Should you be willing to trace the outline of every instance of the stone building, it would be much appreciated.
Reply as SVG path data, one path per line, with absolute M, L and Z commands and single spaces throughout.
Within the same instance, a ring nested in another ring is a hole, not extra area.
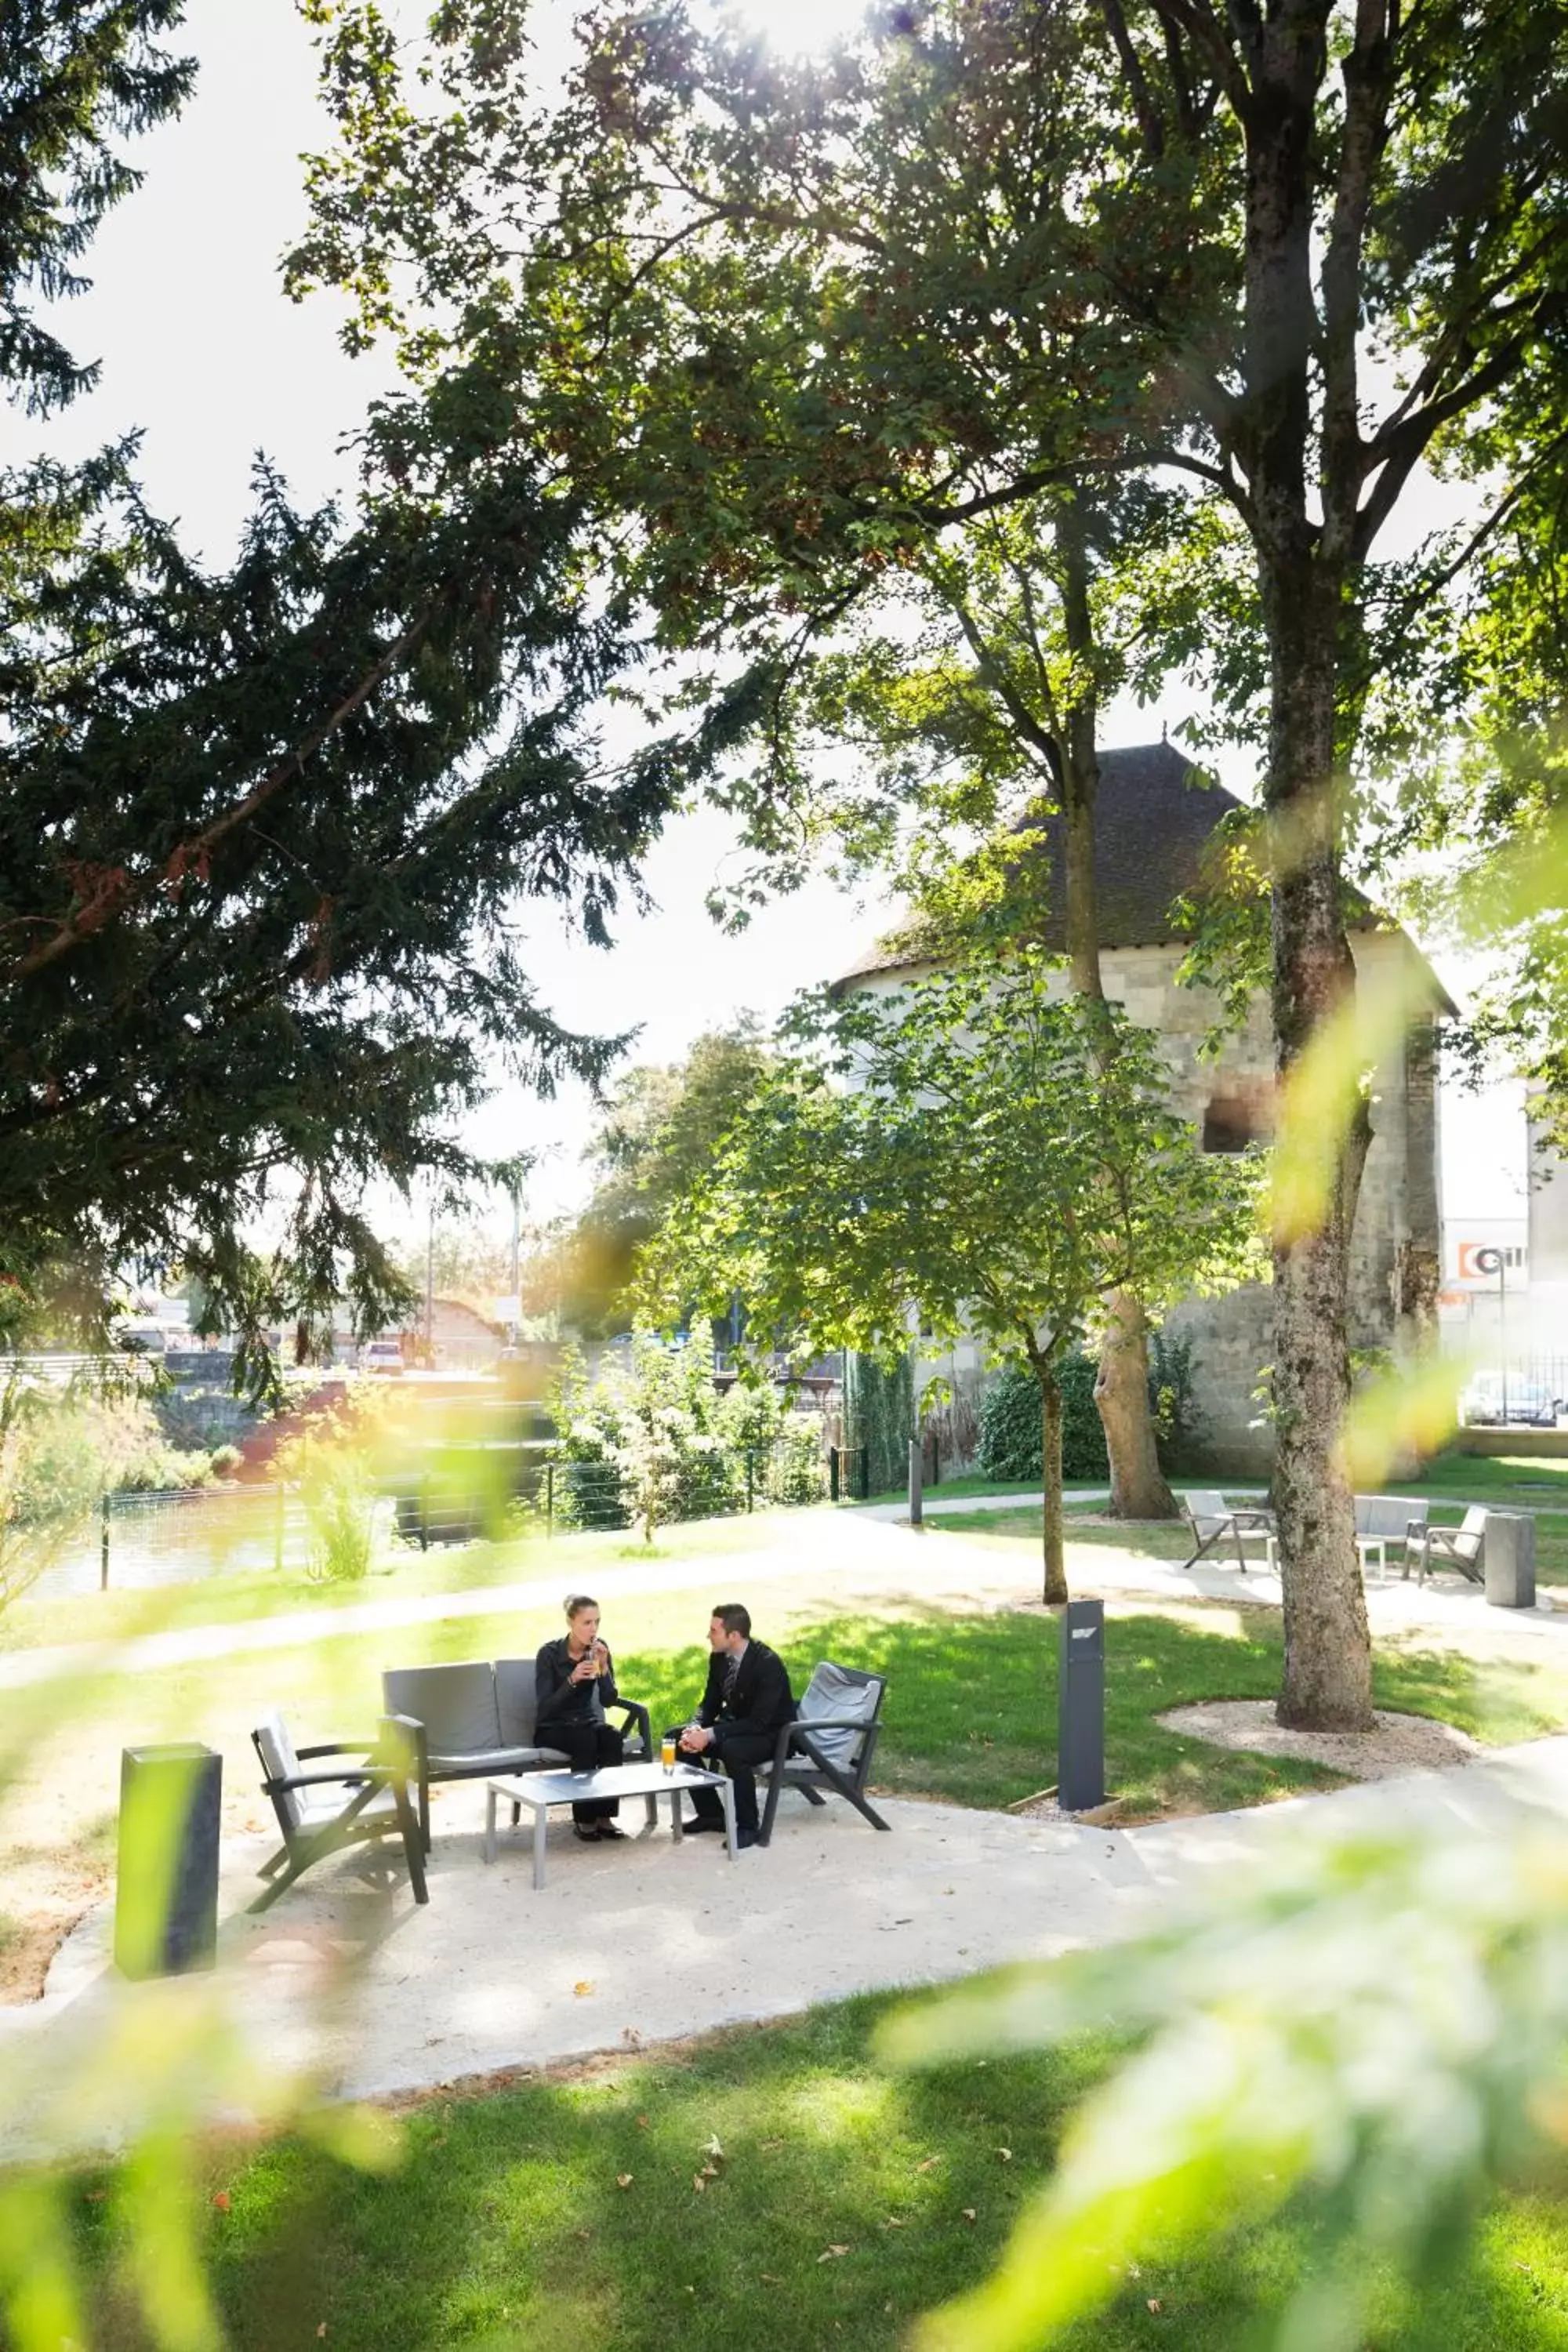
M 1207 782 L 1172 745 L 1161 743 L 1103 752 L 1097 816 L 1096 878 L 1103 988 L 1136 1021 L 1158 1033 L 1173 1073 L 1178 1104 L 1213 1150 L 1237 1150 L 1272 1132 L 1275 1076 L 1268 1008 L 1261 994 L 1216 1060 L 1200 1053 L 1219 1012 L 1212 991 L 1177 983 L 1186 940 L 1171 919 L 1173 903 L 1204 887 L 1205 852 L 1216 824 L 1240 803 Z M 1372 1091 L 1373 1139 L 1363 1179 L 1353 1237 L 1350 1341 L 1352 1349 L 1390 1348 L 1433 1315 L 1440 1258 L 1435 1043 L 1436 1024 L 1456 1010 L 1429 966 L 1406 934 L 1358 896 L 1349 934 L 1360 983 L 1372 991 L 1394 983 L 1416 1009 L 1405 1033 L 1375 1072 Z M 1218 1298 L 1184 1301 L 1164 1321 L 1167 1334 L 1189 1340 L 1205 1452 L 1215 1469 L 1250 1470 L 1265 1465 L 1269 1446 L 1258 1391 L 1272 1353 L 1269 1286 L 1256 1284 Z M 840 986 L 889 992 L 930 964 L 910 940 L 885 940 L 841 976 Z M 1059 827 L 1046 825 L 1052 894 L 1044 943 L 1065 951 Z M 984 1369 L 971 1346 L 930 1367 L 973 1388 Z

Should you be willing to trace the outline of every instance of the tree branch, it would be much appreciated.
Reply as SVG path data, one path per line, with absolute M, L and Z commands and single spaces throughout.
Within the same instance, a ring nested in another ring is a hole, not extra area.
M 137 876 L 123 875 L 70 917 L 46 940 L 10 965 L 3 976 L 14 984 L 51 966 L 170 880 L 203 865 L 213 850 L 272 800 L 301 772 L 305 762 L 347 722 L 425 636 L 437 607 L 432 604 L 385 650 L 320 725 L 300 740 L 249 793 L 175 849 L 163 866 Z

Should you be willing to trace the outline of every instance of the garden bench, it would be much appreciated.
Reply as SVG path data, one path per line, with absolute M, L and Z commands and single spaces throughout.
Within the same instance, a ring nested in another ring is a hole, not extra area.
M 865 1792 L 880 1728 L 880 1712 L 886 1690 L 886 1678 L 825 1661 L 816 1665 L 793 1720 L 781 1727 L 773 1759 L 758 1773 L 766 1781 L 767 1794 L 757 1843 L 765 1848 L 770 1841 L 780 1795 L 785 1788 L 800 1790 L 813 1806 L 823 1806 L 825 1790 L 843 1797 L 876 1829 L 886 1832 L 890 1827 L 871 1806 Z
M 537 1743 L 536 1661 L 530 1658 L 436 1664 L 383 1672 L 384 1701 L 390 1714 L 411 1719 L 415 1736 L 420 1821 L 427 1852 L 429 1842 L 429 1788 L 433 1781 L 492 1779 L 569 1765 L 565 1753 Z M 641 1745 L 627 1739 L 627 1761 L 652 1761 L 653 1752 L 647 1708 L 624 1699 L 605 1705 L 605 1717 L 624 1716 L 628 1732 L 636 1723 Z
M 422 1860 L 429 1843 L 422 1817 L 416 1814 L 407 1784 L 416 1752 L 415 1725 L 395 1716 L 384 1718 L 374 1745 L 320 1744 L 296 1748 L 279 1711 L 271 1709 L 251 1733 L 263 1774 L 263 1791 L 271 1801 L 284 1842 L 258 1874 L 270 1883 L 248 1908 L 255 1913 L 265 1909 L 312 1864 L 353 1843 L 395 1833 L 401 1836 L 416 1901 L 423 1906 L 428 1899 Z M 357 1762 L 321 1766 L 324 1758 L 355 1758 Z

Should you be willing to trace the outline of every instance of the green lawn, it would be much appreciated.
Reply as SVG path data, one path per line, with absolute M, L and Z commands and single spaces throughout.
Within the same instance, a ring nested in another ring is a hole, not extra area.
M 952 1612 L 918 1606 L 826 1616 L 778 1595 L 762 1624 L 789 1661 L 797 1690 L 825 1655 L 887 1674 L 890 1687 L 874 1780 L 885 1790 L 994 1808 L 1055 1782 L 1057 1624 L 1041 1612 Z M 72 1692 L 74 1728 L 46 1689 L 17 1693 L 12 1705 L 20 1752 L 38 1751 L 48 1772 L 46 1727 L 74 1752 L 78 1782 L 93 1802 L 110 1801 L 119 1748 L 129 1739 L 179 1736 L 207 1738 L 229 1759 L 225 1781 L 239 1811 L 257 1809 L 248 1727 L 282 1694 L 301 1738 L 355 1731 L 379 1712 L 379 1672 L 387 1660 L 528 1654 L 553 1626 L 542 1612 L 337 1639 L 294 1651 L 244 1654 L 167 1669 L 156 1681 L 103 1674 Z M 1336 1782 L 1332 1773 L 1303 1762 L 1225 1751 L 1160 1727 L 1158 1713 L 1200 1698 L 1273 1696 L 1281 1675 L 1279 1612 L 1196 1602 L 1166 1612 L 1137 1608 L 1111 1612 L 1107 1635 L 1107 1735 L 1109 1782 L 1131 1819 L 1236 1807 Z M 1382 1643 L 1375 1657 L 1378 1704 L 1439 1717 L 1491 1743 L 1522 1739 L 1568 1726 L 1568 1669 L 1550 1658 L 1472 1659 L 1452 1651 Z M 618 1603 L 611 1630 L 622 1688 L 648 1705 L 655 1723 L 680 1719 L 699 1692 L 704 1656 L 690 1640 L 691 1596 L 669 1595 Z
M 631 1530 L 521 1536 L 503 1541 L 434 1547 L 426 1552 L 393 1539 L 379 1551 L 368 1576 L 354 1583 L 317 1583 L 297 1570 L 218 1571 L 157 1587 L 21 1599 L 0 1614 L 0 1651 L 89 1641 L 120 1642 L 151 1631 L 216 1622 L 237 1623 L 281 1612 L 331 1611 L 392 1597 L 457 1592 L 560 1572 L 563 1590 L 607 1566 L 647 1559 L 677 1547 L 681 1556 L 723 1556 L 755 1545 L 765 1516 L 757 1513 L 680 1524 L 660 1532 L 655 1554 Z
M 928 1532 L 1003 1542 L 1037 1552 L 1042 1540 L 1042 1514 L 1038 1506 L 1024 1505 L 1001 1509 L 945 1514 L 926 1522 Z M 1105 1546 L 1167 1560 L 1184 1561 L 1193 1549 L 1186 1527 L 1163 1522 L 1137 1522 L 1099 1526 L 1072 1525 L 1072 1543 Z M 1536 1508 L 1533 1512 L 1536 1528 L 1536 1571 L 1542 1585 L 1568 1584 L 1568 1513 Z M 1458 1525 L 1465 1515 L 1463 1503 L 1434 1504 L 1429 1513 L 1433 1525 Z M 1499 1492 L 1485 1498 L 1498 1507 L 1532 1507 L 1523 1500 L 1506 1504 Z M 1394 1490 L 1421 1496 L 1427 1490 L 1424 1483 L 1415 1482 Z M 1219 1555 L 1219 1565 L 1233 1564 L 1233 1555 Z M 1258 1560 L 1256 1549 L 1247 1557 Z
M 1415 1481 L 1389 1480 L 1390 1491 L 1449 1496 L 1494 1503 L 1500 1507 L 1549 1507 L 1555 1504 L 1568 1510 L 1568 1457 L 1489 1456 L 1446 1451 L 1433 1456 Z
M 905 2077 L 886 2073 L 871 2053 L 873 2029 L 893 2002 L 879 1997 L 824 2009 L 783 2025 L 731 2032 L 684 2051 L 604 2063 L 479 2097 L 424 2102 L 405 2119 L 403 2163 L 382 2178 L 350 2173 L 299 2139 L 213 2154 L 203 2184 L 202 2233 L 216 2294 L 237 2352 L 278 2352 L 322 2341 L 342 2352 L 478 2346 L 530 2352 L 624 2352 L 667 2346 L 683 2352 L 893 2352 L 914 2315 L 980 2280 L 995 2262 L 1014 2217 L 1049 2168 L 1064 2118 L 1112 2054 L 1109 2043 Z M 1422 2309 L 1384 2278 L 1375 2287 L 1375 2352 L 1563 2352 L 1568 2342 L 1568 2201 L 1546 2190 L 1501 2201 Z M 1301 2276 L 1314 2243 L 1311 2223 L 1294 2214 L 1176 2262 L 1151 2244 L 1107 2312 L 1068 2339 L 1075 2352 L 1244 2352 Z M 122 2234 L 111 2173 L 82 2180 L 74 2210 L 79 2248 L 100 2298 L 91 2340 L 100 2352 L 138 2352 L 144 2342 L 114 2286 Z

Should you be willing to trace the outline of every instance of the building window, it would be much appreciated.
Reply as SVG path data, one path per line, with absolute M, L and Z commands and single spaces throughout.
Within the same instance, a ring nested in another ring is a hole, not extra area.
M 1239 1095 L 1216 1095 L 1209 1103 L 1205 1112 L 1202 1134 L 1202 1150 L 1215 1153 L 1240 1153 L 1254 1142 L 1268 1140 L 1270 1126 L 1263 1108 L 1255 1097 Z

